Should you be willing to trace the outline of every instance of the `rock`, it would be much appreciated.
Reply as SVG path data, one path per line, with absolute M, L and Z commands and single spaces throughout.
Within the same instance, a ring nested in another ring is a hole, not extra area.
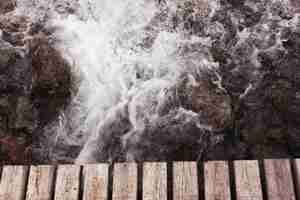
M 64 86 L 69 89 L 71 79 L 70 74 L 70 67 L 66 61 L 61 55 L 50 43 L 46 36 L 40 35 L 42 36 L 35 36 L 30 42 L 30 55 L 32 60 L 33 76 L 33 84 L 34 82 L 33 88 L 39 87 L 44 88 L 53 88 L 53 89 Z M 51 93 L 52 91 L 48 91 Z
M 17 14 L 14 12 L 9 12 L 11 13 L 7 13 L 4 15 L 0 15 L 0 28 L 2 31 L 2 39 L 10 43 L 15 46 L 24 46 L 26 33 L 30 24 L 30 19 L 27 17 L 23 15 Z
M 0 15 L 3 14 L 4 14 L 11 11 L 15 9 L 16 5 L 16 0 L 1 0 L 0 3 Z
M 52 120 L 49 116 L 53 116 L 58 113 L 60 109 L 61 109 L 68 104 L 71 93 L 72 87 L 72 76 L 70 66 L 69 64 L 62 56 L 50 43 L 46 36 L 42 35 L 34 37 L 30 42 L 30 54 L 32 65 L 32 84 L 31 97 L 34 103 L 38 108 L 41 114 L 40 118 L 44 120 Z
M 235 143 L 234 140 L 225 137 L 224 141 L 219 143 L 213 147 L 209 148 L 206 149 L 202 159 L 205 160 L 241 160 L 250 159 L 249 146 L 249 145 L 243 142 L 241 142 Z
M 215 145 L 222 140 L 222 134 L 218 135 L 215 133 L 221 132 L 232 125 L 232 118 L 231 99 L 218 85 L 212 81 L 215 77 L 211 74 L 204 71 L 201 77 L 194 78 L 191 74 L 181 76 L 174 86 L 170 86 L 160 98 L 159 102 L 155 102 L 156 95 L 150 96 L 143 98 L 139 95 L 130 103 L 129 110 L 130 116 L 138 117 L 133 124 L 141 125 L 139 120 L 146 118 L 143 122 L 145 126 L 137 126 L 123 137 L 126 152 L 129 159 L 140 160 L 177 160 L 188 159 L 195 160 L 202 156 L 202 152 L 206 149 Z M 131 111 L 136 111 L 142 113 L 133 115 Z M 156 109 L 159 115 L 152 116 Z M 143 91 L 145 96 L 151 92 Z M 131 109 L 136 106 L 140 109 Z M 157 92 L 152 93 L 157 95 Z M 146 112 L 149 116 L 145 115 Z
M 181 105 L 185 108 L 194 112 L 199 113 L 201 116 L 200 122 L 204 124 L 211 127 L 215 131 L 224 129 L 232 123 L 231 99 L 222 88 L 219 88 L 217 84 L 213 83 L 212 80 L 218 79 L 211 74 L 203 72 L 204 74 L 196 80 L 188 80 L 188 78 L 183 78 L 181 82 L 180 80 L 177 86 L 176 85 L 177 94 L 181 100 Z M 191 82 L 195 82 L 192 85 Z
M 23 96 L 19 97 L 17 101 L 16 112 L 16 116 L 15 123 L 14 127 L 17 129 L 22 129 L 29 133 L 32 133 L 35 129 L 37 127 L 37 123 L 38 119 L 37 116 L 37 112 L 32 103 L 28 97 L 21 97 Z
M 20 138 L 13 136 L 8 136 L 4 137 L 0 137 L 0 156 L 1 160 L 0 163 L 1 165 L 8 164 L 23 164 L 28 165 L 32 164 L 31 161 L 31 147 L 27 145 L 25 141 L 21 138 Z
M 244 4 L 245 0 L 227 0 L 229 4 L 230 4 L 235 7 L 242 6 Z
M 38 24 L 32 21 L 27 17 L 13 12 L 9 12 L 0 16 L 0 82 L 0 144 L 2 136 L 9 137 L 9 140 L 2 140 L 3 144 L 7 147 L 0 149 L 0 158 L 11 163 L 17 163 L 26 162 L 24 157 L 31 156 L 30 152 L 26 153 L 26 149 L 35 143 L 38 143 L 43 134 L 39 134 L 41 129 L 47 124 L 51 123 L 68 103 L 71 95 L 71 73 L 69 63 L 63 58 L 50 41 L 52 31 L 47 30 L 44 24 Z M 11 156 L 21 149 L 25 152 L 24 155 L 19 152 L 20 156 L 14 157 Z M 34 136 L 35 140 L 31 140 Z
M 154 18 L 142 29 L 145 33 L 142 47 L 150 53 L 160 33 L 165 32 L 180 36 L 179 47 L 179 51 L 174 53 L 184 64 L 190 53 L 198 57 L 198 50 L 205 48 L 194 43 L 200 39 L 211 51 L 201 55 L 191 68 L 200 64 L 203 58 L 218 64 L 214 72 L 201 72 L 199 76 L 192 73 L 186 73 L 166 87 L 159 83 L 152 88 L 134 95 L 124 107 L 109 112 L 111 116 L 104 119 L 99 127 L 98 135 L 87 142 L 79 159 L 93 161 L 104 161 L 130 158 L 140 160 L 196 160 L 200 154 L 202 159 L 254 159 L 268 157 L 300 157 L 300 58 L 300 36 L 299 21 L 295 18 L 300 9 L 299 1 L 233 0 L 210 1 L 206 0 L 173 0 L 161 4 Z M 16 154 L 16 149 L 25 150 L 33 141 L 37 143 L 45 139 L 44 127 L 56 119 L 60 112 L 70 103 L 72 87 L 72 76 L 70 65 L 56 48 L 52 33 L 56 31 L 47 27 L 47 21 L 53 13 L 59 13 L 62 18 L 70 14 L 80 15 L 77 0 L 54 0 L 50 6 L 48 0 L 34 1 L 19 1 L 24 7 L 25 11 L 36 5 L 33 16 L 22 15 L 11 11 L 15 8 L 15 1 L 0 0 L 0 135 L 10 137 L 0 138 L 1 148 L 5 145 L 6 159 L 15 161 L 22 158 L 7 158 L 9 154 Z M 54 148 L 60 148 L 57 154 L 63 154 L 70 159 L 74 158 L 81 147 L 62 143 L 56 146 L 53 141 Z M 43 146 L 39 153 L 44 154 L 51 152 Z M 180 46 L 184 42 L 193 43 L 194 47 Z M 37 160 L 47 154 L 34 158 Z M 34 17 L 39 20 L 33 22 Z
M 242 116 L 239 122 L 239 127 L 242 139 L 245 143 L 249 144 L 253 148 L 252 155 L 253 158 L 273 155 L 274 157 L 281 152 L 285 155 L 287 155 L 290 148 L 288 144 L 292 137 L 296 138 L 295 142 L 298 141 L 298 136 L 294 133 L 295 129 L 299 129 L 298 120 L 292 120 L 300 118 L 300 111 L 297 107 L 299 106 L 296 95 L 298 91 L 288 79 L 281 79 L 277 77 L 266 77 L 262 82 L 260 86 L 249 93 L 244 100 L 244 103 L 241 110 Z M 274 151 L 278 146 L 278 152 Z M 290 145 L 295 147 L 296 143 L 294 145 Z M 300 150 L 299 148 L 295 153 Z
M 2 71 L 5 70 L 9 63 L 15 59 L 17 55 L 17 53 L 13 46 L 9 44 L 10 43 L 4 41 L 0 39 L 0 72 L 4 72 Z

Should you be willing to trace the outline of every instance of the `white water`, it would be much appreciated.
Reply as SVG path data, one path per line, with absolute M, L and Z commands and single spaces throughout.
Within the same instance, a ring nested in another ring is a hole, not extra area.
M 49 140 L 52 151 L 51 158 L 55 160 L 68 160 L 68 147 L 74 146 L 82 148 L 76 162 L 95 162 L 101 160 L 112 160 L 118 158 L 119 154 L 128 159 L 159 159 L 161 155 L 167 155 L 178 146 L 194 143 L 200 148 L 195 151 L 205 149 L 209 142 L 205 138 L 209 135 L 210 142 L 216 143 L 221 139 L 210 134 L 211 130 L 216 130 L 220 128 L 204 118 L 209 111 L 200 102 L 211 103 L 217 95 L 201 90 L 207 82 L 212 81 L 220 91 L 226 93 L 226 89 L 222 85 L 222 77 L 218 72 L 219 63 L 214 63 L 207 48 L 216 40 L 226 40 L 226 26 L 219 21 L 209 22 L 210 18 L 221 8 L 220 2 L 216 0 L 168 0 L 159 2 L 154 0 L 64 0 L 60 1 L 52 0 L 19 0 L 19 9 L 21 13 L 31 10 L 30 14 L 34 20 L 51 19 L 48 26 L 56 27 L 55 39 L 59 41 L 58 48 L 62 54 L 72 65 L 72 69 L 77 79 L 76 90 L 71 104 L 68 109 L 61 114 L 57 124 L 51 126 L 55 135 L 51 134 Z M 280 34 L 276 35 L 276 43 L 269 48 L 272 19 L 278 18 L 278 13 L 268 11 L 274 10 L 269 5 L 284 4 L 283 8 L 292 8 L 286 5 L 289 1 L 269 0 L 256 1 L 248 0 L 244 3 L 256 11 L 266 6 L 261 22 L 256 26 L 237 31 L 237 42 L 235 46 L 226 50 L 231 51 L 233 59 L 241 64 L 229 73 L 233 73 L 247 67 L 252 68 L 244 72 L 249 79 L 249 83 L 239 97 L 243 99 L 259 82 L 260 76 L 258 70 L 261 66 L 257 56 L 261 50 L 249 43 L 251 36 L 259 40 L 264 49 L 281 48 Z M 190 1 L 194 3 L 190 18 L 196 18 L 205 24 L 202 37 L 185 28 L 183 17 Z M 226 96 L 222 96 L 225 100 L 215 103 L 216 115 L 223 114 L 225 119 L 231 113 Z M 200 104 L 200 110 L 190 109 L 179 100 L 182 96 L 191 104 Z M 234 26 L 238 27 L 242 20 L 237 13 L 229 13 Z M 295 17 L 291 20 L 282 20 L 280 27 L 291 26 L 286 23 L 296 24 L 299 18 Z M 72 14 L 65 12 L 65 7 L 71 7 L 75 10 Z M 241 54 L 235 54 L 235 49 L 242 49 L 247 53 Z M 173 23 L 174 16 L 178 17 L 179 24 L 175 27 Z M 249 66 L 244 66 L 244 60 L 250 60 Z M 180 94 L 180 90 L 183 85 L 186 93 Z M 193 100 L 195 91 L 199 93 Z M 183 84 L 183 79 L 188 81 Z
M 77 92 L 68 112 L 61 115 L 60 124 L 55 131 L 59 133 L 54 142 L 66 145 L 84 145 L 78 160 L 82 162 L 92 162 L 98 160 L 92 152 L 96 151 L 100 155 L 104 150 L 98 150 L 104 141 L 108 143 L 102 134 L 111 134 L 107 137 L 114 137 L 115 132 L 122 132 L 126 126 L 118 122 L 118 113 L 121 109 L 129 119 L 130 123 L 129 132 L 123 136 L 123 145 L 127 144 L 126 140 L 137 130 L 142 131 L 147 123 L 158 118 L 158 111 L 170 97 L 164 92 L 175 84 L 182 73 L 189 73 L 191 83 L 195 82 L 193 77 L 198 75 L 200 69 L 215 69 L 217 65 L 209 61 L 209 57 L 199 50 L 193 50 L 185 55 L 179 48 L 193 44 L 209 44 L 209 40 L 193 36 L 188 38 L 184 31 L 168 32 L 168 18 L 164 21 L 155 18 L 164 11 L 169 15 L 176 11 L 177 1 L 161 5 L 154 1 L 144 0 L 79 0 L 79 9 L 75 14 L 65 17 L 53 16 L 52 24 L 60 28 L 56 35 L 61 41 L 60 48 L 64 55 L 73 65 L 73 70 L 80 79 Z M 185 117 L 184 121 L 197 121 L 198 114 L 181 108 L 169 108 L 178 110 L 173 115 Z M 197 123 L 200 129 L 211 129 L 208 125 Z M 108 123 L 113 123 L 112 127 L 105 127 Z M 148 45 L 146 41 L 152 41 Z M 68 123 L 69 129 L 65 128 Z M 127 155 L 128 158 L 133 156 Z

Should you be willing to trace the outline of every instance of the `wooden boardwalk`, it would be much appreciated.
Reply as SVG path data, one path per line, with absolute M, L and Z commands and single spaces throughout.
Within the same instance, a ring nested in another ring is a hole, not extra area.
M 300 159 L 293 160 L 283 159 L 280 160 L 268 159 L 261 161 L 235 161 L 231 162 L 223 161 L 211 161 L 203 163 L 189 162 L 176 162 L 170 163 L 158 162 L 134 163 L 96 164 L 80 166 L 72 165 L 44 166 L 5 166 L 1 167 L 0 186 L 0 200 L 103 200 L 134 200 L 138 199 L 149 200 L 267 200 L 295 200 L 299 199 L 300 185 Z

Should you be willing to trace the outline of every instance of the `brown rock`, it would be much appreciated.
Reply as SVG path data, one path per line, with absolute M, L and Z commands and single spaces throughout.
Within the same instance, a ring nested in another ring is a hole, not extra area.
M 30 55 L 32 58 L 33 77 L 34 87 L 51 87 L 55 88 L 61 86 L 70 84 L 70 69 L 68 64 L 58 51 L 49 43 L 48 38 L 43 35 L 38 35 L 32 39 L 30 46 Z
M 31 93 L 32 99 L 34 103 L 37 107 L 40 114 L 39 119 L 47 123 L 56 116 L 63 107 L 69 102 L 71 93 L 72 82 L 70 65 L 68 63 L 62 56 L 58 50 L 50 43 L 48 37 L 42 34 L 38 34 L 40 35 L 35 35 L 31 41 L 29 41 L 30 55 L 32 63 L 32 88 Z
M 11 11 L 15 9 L 16 5 L 16 0 L 1 0 L 0 3 L 0 14 L 3 14 Z
M 22 15 L 19 15 L 12 12 L 8 13 L 4 14 L 6 15 L 0 15 L 0 29 L 3 31 L 2 38 L 7 41 L 16 46 L 23 46 L 25 43 L 25 39 L 26 33 L 30 24 L 30 22 L 28 18 Z
M 46 28 L 43 23 L 37 24 L 33 22 L 25 16 L 19 15 L 13 12 L 9 12 L 3 15 L 0 14 L 0 28 L 2 37 L 0 40 L 0 160 L 4 160 L 8 163 L 25 163 L 28 155 L 31 155 L 30 149 L 33 142 L 39 143 L 39 137 L 42 137 L 41 131 L 46 124 L 51 123 L 69 101 L 71 90 L 71 75 L 70 66 L 50 41 L 50 34 L 43 33 Z
M 188 78 L 183 78 L 176 87 L 181 103 L 184 107 L 193 111 L 201 114 L 201 122 L 213 128 L 213 130 L 219 130 L 223 129 L 229 125 L 232 121 L 231 99 L 223 90 L 213 83 L 211 79 L 216 78 L 209 74 L 205 74 L 204 76 L 197 79 L 194 84 L 191 84 L 191 80 L 188 80 Z
M 5 137 L 1 137 L 0 140 L 0 150 L 0 159 L 1 157 L 0 165 L 8 163 L 9 164 L 31 164 L 31 147 L 26 145 L 23 141 L 16 137 L 12 136 L 7 136 Z

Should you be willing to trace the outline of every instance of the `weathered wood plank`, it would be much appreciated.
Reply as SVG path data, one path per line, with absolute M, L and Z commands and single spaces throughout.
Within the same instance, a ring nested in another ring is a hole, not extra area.
M 165 163 L 144 163 L 143 170 L 143 200 L 167 200 L 167 164 Z
M 84 184 L 83 193 L 83 200 L 107 200 L 108 191 L 108 187 L 109 165 L 107 164 L 93 164 L 91 165 L 85 165 L 83 169 Z
M 26 188 L 26 184 L 28 172 L 28 167 L 22 166 L 4 166 L 2 172 L 2 176 L 0 186 L 0 200 L 23 200 L 25 196 Z
M 266 178 L 266 182 L 267 190 L 268 200 L 295 200 L 295 196 L 292 176 L 290 162 L 288 159 L 277 160 L 273 159 L 266 159 L 268 160 L 264 160 L 264 165 Z
M 113 200 L 136 200 L 137 198 L 137 180 L 138 182 L 137 175 L 137 164 L 135 163 L 118 163 L 114 165 L 113 188 Z
M 262 190 L 259 171 L 259 166 L 258 161 L 235 161 L 234 163 L 234 167 L 236 187 L 236 196 L 237 200 L 263 200 Z
M 205 199 L 208 200 L 214 200 L 218 199 L 223 200 L 230 200 L 231 198 L 230 186 L 229 171 L 228 163 L 224 161 L 213 161 L 209 162 L 204 163 L 204 169 L 205 189 Z
M 51 200 L 52 198 L 54 183 L 54 177 L 55 167 L 53 166 L 31 166 L 30 170 L 28 183 L 26 196 L 26 200 Z
M 197 167 L 197 163 L 195 162 L 174 162 L 173 169 L 173 178 L 174 176 L 173 185 L 173 196 L 174 200 L 198 200 L 199 196 L 198 191 L 198 184 Z
M 58 167 L 57 172 L 56 182 L 55 193 L 55 200 L 77 200 L 79 197 L 79 190 L 80 170 L 80 166 L 72 165 L 62 165 Z
M 295 159 L 294 161 L 293 159 L 293 163 L 292 161 L 294 168 L 294 176 L 295 176 L 294 178 L 295 182 L 296 186 L 295 184 L 296 192 L 299 199 L 300 197 L 300 159 Z

